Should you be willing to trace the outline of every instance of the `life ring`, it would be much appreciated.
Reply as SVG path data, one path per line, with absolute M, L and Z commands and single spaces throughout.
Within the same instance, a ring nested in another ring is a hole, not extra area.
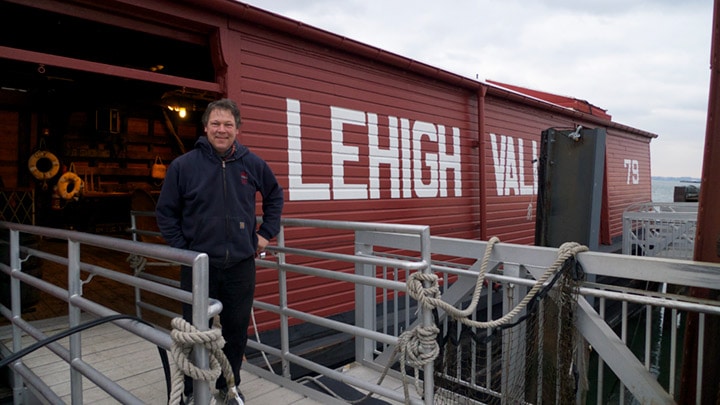
M 67 172 L 62 175 L 58 181 L 57 186 L 57 191 L 61 198 L 68 200 L 73 198 L 80 191 L 82 184 L 82 179 L 73 172 Z M 72 190 L 69 186 L 72 181 Z
M 43 150 L 37 150 L 30 158 L 28 162 L 28 167 L 32 175 L 39 180 L 46 180 L 52 178 L 58 173 L 60 165 L 58 158 L 51 152 Z M 44 159 L 48 159 L 50 163 L 50 168 L 41 171 L 37 166 L 39 161 Z

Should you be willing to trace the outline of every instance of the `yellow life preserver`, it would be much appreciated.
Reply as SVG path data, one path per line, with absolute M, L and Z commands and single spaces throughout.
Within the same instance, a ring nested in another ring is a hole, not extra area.
M 60 164 L 58 158 L 51 152 L 43 150 L 37 150 L 30 158 L 28 162 L 28 167 L 32 175 L 39 180 L 46 180 L 52 178 L 58 173 Z M 40 170 L 37 166 L 38 162 L 43 159 L 48 159 L 50 162 L 50 168 L 46 170 Z
M 67 172 L 62 175 L 58 181 L 57 186 L 57 190 L 60 197 L 67 200 L 71 199 L 81 190 L 82 184 L 82 179 L 73 172 Z M 72 181 L 72 189 L 68 189 Z

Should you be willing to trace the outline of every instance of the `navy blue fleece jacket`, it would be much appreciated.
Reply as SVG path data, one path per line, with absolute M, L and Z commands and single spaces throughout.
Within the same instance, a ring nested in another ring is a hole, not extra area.
M 156 207 L 157 223 L 164 238 L 170 246 L 207 253 L 212 265 L 238 262 L 254 256 L 257 244 L 256 226 L 256 192 L 262 196 L 262 223 L 257 233 L 270 240 L 279 232 L 283 201 L 283 190 L 267 163 L 236 141 L 228 155 L 222 158 L 217 153 L 204 135 L 197 140 L 194 149 L 173 160 L 167 170 L 165 180 Z

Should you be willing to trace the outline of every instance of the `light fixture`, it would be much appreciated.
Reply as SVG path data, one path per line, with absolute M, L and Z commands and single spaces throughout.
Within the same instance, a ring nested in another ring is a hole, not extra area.
M 177 112 L 179 117 L 184 119 L 187 115 L 187 109 L 184 107 L 179 106 L 175 105 L 168 105 L 168 109 L 171 111 Z

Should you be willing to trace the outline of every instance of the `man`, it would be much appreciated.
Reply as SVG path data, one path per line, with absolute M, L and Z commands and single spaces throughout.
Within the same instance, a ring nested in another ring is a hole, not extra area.
M 168 168 L 156 208 L 157 223 L 164 238 L 170 246 L 207 253 L 209 257 L 209 294 L 224 305 L 220 317 L 225 345 L 223 350 L 231 365 L 236 384 L 240 384 L 240 369 L 248 337 L 247 332 L 251 313 L 255 284 L 255 257 L 279 231 L 283 200 L 283 190 L 267 163 L 237 141 L 241 120 L 237 104 L 228 98 L 210 102 L 202 118 L 205 135 L 198 139 L 194 149 L 172 161 Z M 192 267 L 182 266 L 181 271 L 181 288 L 192 291 Z M 262 197 L 263 224 L 257 229 L 255 208 L 257 191 Z M 220 377 L 215 385 L 221 394 L 228 394 L 226 378 Z M 192 396 L 192 380 L 186 376 L 184 394 L 187 399 Z M 183 318 L 192 321 L 191 305 L 183 304 Z

